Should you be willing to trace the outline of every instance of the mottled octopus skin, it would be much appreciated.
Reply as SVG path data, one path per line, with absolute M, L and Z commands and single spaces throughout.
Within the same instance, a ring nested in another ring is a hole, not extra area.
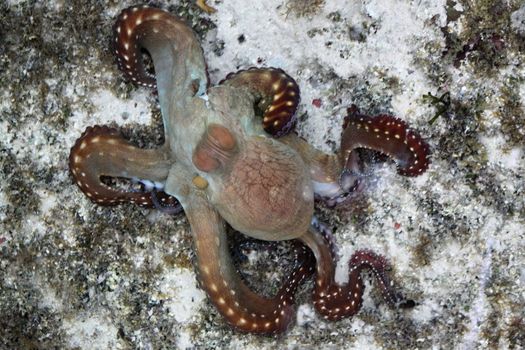
M 311 273 L 316 275 L 313 302 L 317 311 L 326 319 L 337 320 L 357 313 L 361 305 L 364 286 L 361 279 L 362 269 L 371 270 L 386 301 L 393 306 L 412 305 L 391 288 L 386 259 L 368 250 L 356 251 L 350 260 L 349 281 L 343 285 L 335 283 L 336 249 L 331 232 L 314 218 L 314 197 L 323 198 L 336 204 L 347 200 L 362 180 L 357 149 L 368 148 L 384 153 L 396 161 L 400 175 L 417 176 L 428 168 L 428 148 L 425 142 L 401 120 L 387 115 L 369 117 L 349 108 L 338 154 L 326 154 L 315 149 L 290 131 L 295 123 L 295 114 L 299 101 L 299 89 L 295 81 L 282 70 L 273 68 L 254 68 L 231 74 L 216 87 L 209 86 L 203 53 L 195 34 L 182 20 L 160 9 L 140 6 L 122 10 L 114 26 L 113 47 L 119 67 L 132 82 L 157 89 L 165 130 L 165 144 L 157 149 L 140 149 L 124 139 L 116 129 L 103 126 L 88 127 L 72 148 L 69 159 L 70 170 L 79 188 L 95 203 L 109 205 L 129 202 L 148 207 L 175 208 L 182 206 L 191 226 L 195 246 L 198 281 L 229 325 L 241 331 L 262 334 L 283 333 L 294 320 L 293 302 L 296 289 Z M 232 263 L 225 234 L 226 224 L 251 237 L 271 241 L 294 239 L 303 243 L 297 251 L 295 268 L 279 292 L 273 298 L 256 295 L 243 281 Z M 127 179 L 144 183 L 144 191 L 116 189 L 103 178 Z M 155 75 L 148 74 L 142 59 L 142 48 L 153 58 Z

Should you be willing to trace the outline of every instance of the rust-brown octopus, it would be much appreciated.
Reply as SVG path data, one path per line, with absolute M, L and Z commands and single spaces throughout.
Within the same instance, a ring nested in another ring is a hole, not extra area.
M 188 218 L 194 238 L 198 279 L 212 302 L 230 325 L 239 330 L 261 334 L 283 333 L 294 319 L 293 299 L 296 289 L 304 279 L 314 272 L 316 276 L 313 300 L 316 309 L 325 319 L 336 320 L 356 314 L 361 305 L 364 286 L 360 276 L 362 269 L 370 269 L 376 277 L 382 294 L 391 306 L 411 304 L 393 291 L 386 272 L 387 264 L 384 258 L 368 250 L 357 251 L 350 259 L 349 281 L 341 286 L 334 281 L 335 257 L 331 233 L 314 219 L 314 198 L 323 198 L 332 206 L 349 200 L 361 184 L 358 148 L 367 148 L 382 152 L 395 160 L 401 175 L 417 176 L 428 167 L 428 148 L 421 138 L 399 119 L 386 115 L 371 117 L 360 114 L 354 109 L 349 110 L 339 152 L 333 156 L 320 152 L 290 131 L 294 124 L 294 116 L 299 100 L 299 90 L 295 81 L 279 68 L 255 68 L 231 74 L 217 86 L 210 88 L 202 50 L 194 32 L 179 18 L 159 9 L 140 6 L 126 9 L 120 14 L 114 27 L 114 48 L 119 68 L 135 83 L 157 89 L 165 130 L 165 144 L 157 149 L 139 149 L 124 139 L 117 130 L 103 126 L 88 127 L 71 149 L 69 165 L 77 185 L 95 204 L 108 205 L 130 202 L 171 212 L 183 209 Z M 226 223 L 245 235 L 266 241 L 298 240 L 304 244 L 299 251 L 296 267 L 278 294 L 270 298 L 257 295 L 242 281 L 230 257 L 225 230 Z M 124 178 L 143 184 L 143 191 L 125 191 L 106 184 L 105 177 Z M 141 49 L 147 50 L 153 59 L 155 76 L 145 69 Z

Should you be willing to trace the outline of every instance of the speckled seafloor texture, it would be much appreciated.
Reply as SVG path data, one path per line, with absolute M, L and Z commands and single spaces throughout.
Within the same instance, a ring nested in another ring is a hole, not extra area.
M 154 94 L 125 82 L 108 49 L 111 27 L 118 12 L 133 2 L 64 1 L 32 2 L 11 0 L 0 4 L 0 316 L 0 348 L 158 349 L 162 348 L 329 349 L 337 348 L 414 349 L 440 348 L 481 349 L 525 347 L 525 116 L 525 6 L 521 0 L 322 1 L 278 0 L 256 1 L 235 0 L 209 1 L 219 11 L 208 17 L 191 2 L 156 2 L 162 7 L 188 18 L 202 39 L 212 81 L 217 82 L 229 72 L 257 65 L 281 67 L 297 80 L 302 92 L 298 132 L 317 147 L 327 151 L 337 149 L 344 108 L 354 103 L 367 113 L 389 112 L 406 120 L 426 137 L 433 151 L 433 163 L 425 175 L 412 179 L 398 177 L 392 164 L 374 163 L 363 208 L 350 212 L 320 209 L 320 217 L 334 229 L 343 263 L 354 250 L 367 247 L 386 255 L 393 262 L 395 279 L 405 293 L 419 303 L 413 310 L 388 309 L 374 288 L 368 288 L 363 309 L 354 318 L 330 324 L 317 317 L 310 302 L 311 282 L 298 293 L 298 323 L 280 338 L 266 338 L 232 332 L 195 283 L 189 225 L 183 216 L 172 217 L 131 206 L 104 208 L 92 204 L 73 184 L 67 169 L 68 150 L 87 125 L 115 123 L 123 127 L 123 132 L 140 146 L 153 146 L 162 143 L 162 126 Z M 254 288 L 270 293 L 278 288 L 289 251 L 257 246 L 257 250 L 243 249 L 249 259 L 240 266 Z M 343 280 L 347 264 L 340 263 L 338 275 Z

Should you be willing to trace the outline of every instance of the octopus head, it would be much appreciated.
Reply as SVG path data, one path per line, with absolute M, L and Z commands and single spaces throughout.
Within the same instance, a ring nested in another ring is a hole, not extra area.
M 211 202 L 232 227 L 255 238 L 266 240 L 277 240 L 297 238 L 308 229 L 313 212 L 313 190 L 309 171 L 302 159 L 294 150 L 276 140 L 259 136 L 246 137 L 241 140 L 225 127 L 217 124 L 210 124 L 193 153 L 193 163 L 197 169 L 208 174 L 213 180 L 208 193 Z

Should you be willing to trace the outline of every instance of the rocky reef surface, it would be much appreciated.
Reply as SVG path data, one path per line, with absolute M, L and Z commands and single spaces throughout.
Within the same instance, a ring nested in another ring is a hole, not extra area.
M 192 265 L 192 238 L 186 218 L 130 206 L 98 207 L 81 194 L 69 175 L 67 160 L 70 147 L 88 125 L 100 124 L 118 125 L 128 138 L 146 148 L 163 142 L 162 122 L 154 93 L 128 83 L 118 69 L 109 48 L 112 26 L 118 13 L 135 1 L 36 1 L 8 0 L 0 3 L 0 317 L 0 348 L 5 349 L 201 349 L 212 348 L 279 349 L 425 349 L 432 348 L 485 349 L 517 349 L 525 347 L 525 6 L 521 0 L 354 0 L 270 0 L 266 1 L 214 0 L 207 2 L 218 11 L 208 16 L 192 1 L 157 1 L 153 4 L 186 18 L 202 40 L 213 84 L 230 72 L 254 66 L 279 66 L 298 81 L 302 95 L 297 132 L 318 148 L 331 152 L 338 148 L 345 109 L 354 103 L 367 114 L 390 113 L 407 121 L 427 139 L 432 151 L 432 164 L 425 174 L 417 178 L 399 178 L 393 165 L 371 157 L 365 199 L 350 210 L 330 210 L 320 205 L 317 215 L 335 231 L 340 257 L 338 276 L 344 280 L 347 260 L 354 250 L 366 247 L 383 254 L 392 262 L 396 285 L 418 303 L 412 310 L 388 309 L 371 282 L 367 286 L 364 305 L 358 316 L 338 322 L 326 322 L 315 314 L 310 299 L 311 281 L 299 291 L 297 323 L 285 334 L 274 339 L 238 333 L 229 328 L 198 287 Z M 236 237 L 234 244 L 240 252 L 239 267 L 253 288 L 269 294 L 276 291 L 292 258 L 286 244 L 263 246 Z

